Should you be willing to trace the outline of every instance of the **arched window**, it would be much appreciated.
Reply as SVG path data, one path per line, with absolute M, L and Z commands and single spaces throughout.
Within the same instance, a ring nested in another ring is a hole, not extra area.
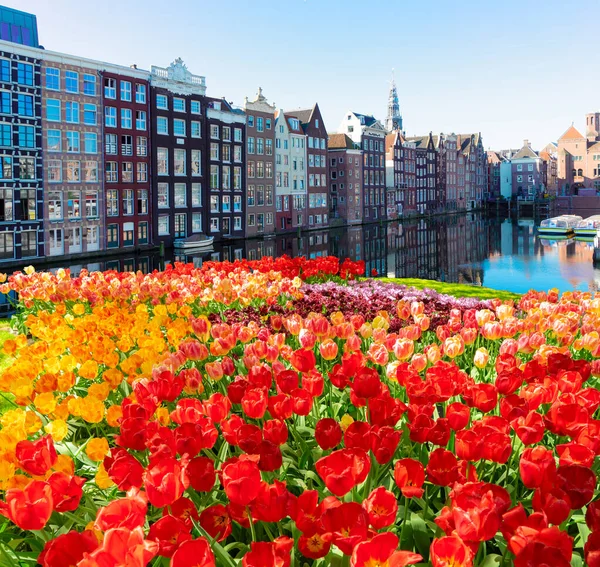
M 582 169 L 578 169 L 578 176 L 583 176 L 583 171 Z
M 575 177 L 577 174 L 577 170 L 575 169 L 572 170 L 572 175 Z

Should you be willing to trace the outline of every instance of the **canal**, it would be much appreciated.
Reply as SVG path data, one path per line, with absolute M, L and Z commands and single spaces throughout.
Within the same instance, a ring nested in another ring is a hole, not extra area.
M 366 273 L 405 278 L 421 278 L 483 286 L 523 293 L 530 289 L 546 290 L 555 287 L 561 291 L 574 290 L 596 291 L 600 283 L 600 266 L 594 267 L 593 243 L 574 241 L 548 241 L 537 237 L 533 220 L 517 220 L 489 218 L 481 214 L 465 214 L 414 220 L 340 228 L 289 235 L 282 235 L 262 240 L 230 241 L 215 244 L 203 254 L 179 255 L 169 250 L 163 260 L 158 253 L 124 254 L 86 263 L 58 264 L 47 269 L 69 268 L 76 276 L 84 267 L 89 270 L 148 271 L 161 268 L 164 262 L 182 261 L 191 262 L 198 266 L 209 260 L 259 259 L 264 256 L 303 255 L 312 258 L 329 255 L 366 261 Z

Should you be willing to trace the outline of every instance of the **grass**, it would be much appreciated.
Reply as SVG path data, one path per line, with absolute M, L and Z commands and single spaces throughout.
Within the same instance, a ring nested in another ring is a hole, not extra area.
M 503 300 L 513 300 L 518 301 L 522 295 L 507 291 L 475 286 L 464 284 L 446 283 L 433 280 L 410 278 L 377 278 L 381 281 L 405 285 L 419 289 L 432 289 L 438 292 L 456 297 L 473 297 L 481 299 L 492 299 L 497 298 Z

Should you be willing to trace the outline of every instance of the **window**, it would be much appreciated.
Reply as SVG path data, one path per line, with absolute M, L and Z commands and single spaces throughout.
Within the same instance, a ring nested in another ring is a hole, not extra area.
M 96 76 L 89 74 L 84 74 L 83 85 L 83 91 L 85 95 L 92 96 L 96 96 Z
M 48 178 L 49 182 L 54 183 L 62 181 L 62 160 L 48 160 L 47 162 Z
M 67 101 L 65 104 L 65 121 L 68 123 L 79 123 L 79 103 Z
M 56 68 L 46 68 L 46 74 L 45 72 L 46 80 L 46 89 L 51 90 L 60 90 L 60 70 Z M 2 64 L 6 63 L 3 59 Z M 5 80 L 4 78 L 1 80 Z
M 119 247 L 119 243 L 118 224 L 110 224 L 106 226 L 107 236 L 107 248 L 115 248 Z
M 122 80 L 120 82 L 120 96 L 122 101 L 131 102 L 132 98 L 132 91 L 131 82 Z
M 134 191 L 131 189 L 125 189 L 123 192 L 123 215 L 130 216 L 134 214 Z
M 255 226 L 255 214 L 249 214 L 248 217 L 248 226 Z
M 219 207 L 219 197 L 215 195 L 211 195 L 210 200 L 210 212 L 212 213 L 216 213 L 220 212 Z
M 528 171 L 533 171 L 533 164 L 528 164 Z
M 13 190 L 8 188 L 0 188 L 0 221 L 13 221 Z
M 35 148 L 35 130 L 33 126 L 18 125 L 18 146 L 25 148 Z
M 123 223 L 123 246 L 133 246 L 134 242 L 134 222 Z
M 266 194 L 265 192 L 266 198 L 266 205 L 269 206 L 273 206 L 273 186 L 266 186 Z
M 12 125 L 4 123 L 0 123 L 0 146 L 8 147 L 13 145 L 12 134 Z
M 230 162 L 231 160 L 231 146 L 229 145 L 224 144 L 222 147 L 222 160 L 225 162 Z
M 113 155 L 117 155 L 117 134 L 105 134 L 105 150 L 106 154 Z
M 211 165 L 210 168 L 210 189 L 218 189 L 219 187 L 219 166 L 215 165 Z
M 273 224 L 273 213 L 267 213 L 266 216 L 266 224 L 271 225 Z
M 146 130 L 147 115 L 145 111 L 136 111 L 136 129 L 139 130 Z
M 194 233 L 198 233 L 202 232 L 202 213 L 192 213 L 192 232 Z
M 255 138 L 253 137 L 248 137 L 247 142 L 247 153 L 250 154 L 254 154 L 255 152 L 255 145 L 254 147 Z
M 104 83 L 104 94 L 105 98 L 112 99 L 116 99 L 116 79 L 110 78 L 105 78 Z
M 242 188 L 242 169 L 243 168 L 235 166 L 234 168 L 233 189 L 236 190 L 241 190 Z
M 168 175 L 169 171 L 168 164 L 168 149 L 159 147 L 157 150 L 157 171 L 158 175 Z
M 210 146 L 210 159 L 213 160 L 219 160 L 219 144 L 215 143 L 211 143 Z
M 262 138 L 257 138 L 256 143 L 257 141 L 256 148 L 256 153 L 260 155 L 263 155 L 264 153 L 264 139 Z
M 0 91 L 0 113 L 5 114 L 12 114 L 12 104 L 11 93 L 6 91 Z
M 163 95 L 157 95 L 156 102 L 156 108 L 164 110 L 168 110 L 168 101 L 167 96 Z
M 97 154 L 97 133 L 84 133 L 84 149 L 85 153 L 93 154 Z
M 253 185 L 249 185 L 247 189 L 247 205 L 250 206 L 254 206 L 255 204 L 255 188 Z
M 84 104 L 84 124 L 89 125 L 97 125 L 97 109 L 96 105 L 90 104 Z
M 30 86 L 34 86 L 34 68 L 32 64 L 17 62 L 17 82 L 22 85 Z
M 257 216 L 257 225 L 259 230 L 265 229 L 264 228 L 264 213 L 258 213 Z
M 272 155 L 273 153 L 273 148 L 272 141 L 271 139 L 267 139 L 266 142 L 266 155 Z
M 174 135 L 179 136 L 185 136 L 186 134 L 186 127 L 185 120 L 179 119 L 174 119 L 173 122 L 173 131 Z
M 169 195 L 168 193 L 169 187 L 167 183 L 158 183 L 158 208 L 169 208 Z
M 228 213 L 231 212 L 231 200 L 230 196 L 224 195 L 222 198 L 222 208 L 224 213 Z
M 144 189 L 138 189 L 137 192 L 137 196 L 138 214 L 148 214 L 148 191 Z
M 266 124 L 266 128 L 267 130 L 271 130 L 272 119 L 267 118 L 265 122 Z
M 264 162 L 257 162 L 256 165 L 256 176 L 260 178 L 263 178 L 264 176 Z
M 65 88 L 66 92 L 73 93 L 79 93 L 79 76 L 78 72 L 66 70 L 65 73 Z
M 50 220 L 63 220 L 62 203 L 62 193 L 55 192 L 57 193 L 50 192 L 48 198 L 48 211 Z
M 130 109 L 121 109 L 121 127 L 125 129 L 131 129 L 132 127 L 132 110 Z
M 162 215 L 158 217 L 158 232 L 159 236 L 162 236 L 169 235 L 169 217 L 166 215 Z
M 259 206 L 264 206 L 265 202 L 265 197 L 264 186 L 260 185 L 258 187 L 257 185 L 256 200 L 256 205 Z
M 254 116 L 250 115 L 247 118 L 247 123 L 249 127 L 254 127 Z
M 98 161 L 90 161 L 86 160 L 84 163 L 84 182 L 98 182 Z
M 202 206 L 202 201 L 201 184 L 199 183 L 192 183 L 192 207 L 198 207 Z
M 242 129 L 240 128 L 235 128 L 234 131 L 234 141 L 237 142 L 242 142 Z
M 105 176 L 106 182 L 112 183 L 116 183 L 118 180 L 118 175 L 117 162 L 113 162 L 107 161 L 105 164 Z
M 148 242 L 148 223 L 146 222 L 140 222 L 138 225 L 138 243 L 141 244 L 147 244 Z
M 182 176 L 186 174 L 186 150 L 182 149 L 174 149 L 174 175 Z
M 81 193 L 77 191 L 67 191 L 67 219 L 76 219 L 81 218 Z
M 168 117 L 158 116 L 157 119 L 157 133 L 163 135 L 168 135 Z
M 80 153 L 80 132 L 71 131 L 66 132 L 67 144 L 67 152 L 74 153 Z
M 210 128 L 210 137 L 213 139 L 219 139 L 219 126 L 217 125 L 211 125 Z
M 116 114 L 117 109 L 114 107 L 105 107 L 105 127 L 117 127 L 117 112 Z
M 106 193 L 107 216 L 118 216 L 119 214 L 118 191 L 110 189 Z
M 147 138 L 145 137 L 139 137 L 138 135 L 137 139 L 136 152 L 137 156 L 142 157 L 148 156 L 147 155 Z
M 174 206 L 179 208 L 186 207 L 186 184 L 182 183 L 175 183 L 174 186 Z
M 129 135 L 121 135 L 121 154 L 124 156 L 133 156 L 133 136 Z
M 266 177 L 269 178 L 273 178 L 273 164 L 270 162 L 266 162 L 265 166 L 266 170 Z
M 222 171 L 222 188 L 225 189 L 231 189 L 231 168 L 228 166 L 223 166 Z
M 185 112 L 185 100 L 181 98 L 173 98 L 173 110 L 177 112 Z
M 241 212 L 242 208 L 242 197 L 238 195 L 237 195 L 233 197 L 234 211 L 235 212 Z
M 237 145 L 235 146 L 234 147 L 234 161 L 237 162 L 241 162 L 242 160 L 242 147 Z
M 202 175 L 201 164 L 201 150 L 191 150 L 191 174 L 194 176 L 198 176 Z
M 223 136 L 223 141 L 231 141 L 231 128 L 227 126 L 223 126 L 222 130 Z
M 25 94 L 18 94 L 17 99 L 17 111 L 19 115 L 24 116 L 33 116 L 34 114 L 33 96 Z
M 146 85 L 140 84 L 136 84 L 135 87 L 135 91 L 136 103 L 143 104 L 147 103 L 146 102 Z
M 122 162 L 122 182 L 125 183 L 133 183 L 133 163 L 131 162 Z
M 192 121 L 191 124 L 191 136 L 195 138 L 200 138 L 201 136 L 201 123 L 197 121 Z
M 20 192 L 21 205 L 22 211 L 22 220 L 36 220 L 37 216 L 37 202 L 36 189 L 24 189 L 22 188 Z
M 66 163 L 66 181 L 69 183 L 80 182 L 81 178 L 80 173 L 80 162 L 76 160 L 68 160 Z
M 248 162 L 248 166 L 247 175 L 249 178 L 254 178 L 256 174 L 255 163 L 256 162 Z
M 201 110 L 200 101 L 194 100 L 193 99 L 190 103 L 191 111 L 194 114 L 201 114 Z
M 137 165 L 137 176 L 136 178 L 138 183 L 148 182 L 148 164 L 144 162 L 138 162 Z

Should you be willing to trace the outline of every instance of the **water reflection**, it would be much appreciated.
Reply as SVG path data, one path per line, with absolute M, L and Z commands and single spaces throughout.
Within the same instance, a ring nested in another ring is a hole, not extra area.
M 562 291 L 574 289 L 596 291 L 600 282 L 600 270 L 594 267 L 594 244 L 574 241 L 551 241 L 537 238 L 533 221 L 490 218 L 477 214 L 467 214 L 408 221 L 339 228 L 295 235 L 287 235 L 261 240 L 233 241 L 215 244 L 211 249 L 199 254 L 175 254 L 169 250 L 163 259 L 156 253 L 121 255 L 86 264 L 49 266 L 50 270 L 68 266 L 73 274 L 78 274 L 84 266 L 89 270 L 141 271 L 146 273 L 163 267 L 165 263 L 176 261 L 192 262 L 198 267 L 208 260 L 259 259 L 264 256 L 303 255 L 312 258 L 329 255 L 365 261 L 367 273 L 406 278 L 424 278 L 456 283 L 465 283 L 522 292 L 532 289 L 548 289 L 555 286 Z

